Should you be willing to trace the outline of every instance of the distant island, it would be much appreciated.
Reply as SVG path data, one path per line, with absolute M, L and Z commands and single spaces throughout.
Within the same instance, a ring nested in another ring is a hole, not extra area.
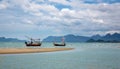
M 120 33 L 116 33 L 112 34 L 109 33 L 103 36 L 99 35 L 99 34 L 91 36 L 92 37 L 82 36 L 76 36 L 72 34 L 66 35 L 64 37 L 66 42 L 120 42 Z M 64 36 L 48 36 L 47 38 L 43 39 L 43 42 L 60 42 L 62 37 Z
M 85 42 L 90 39 L 88 38 L 90 37 L 82 36 L 76 36 L 72 34 L 68 34 L 70 35 L 65 35 L 64 38 L 65 38 L 65 42 Z M 48 36 L 47 38 L 43 39 L 43 42 L 61 42 L 61 38 L 63 38 L 63 36 Z
M 105 42 L 116 43 L 120 42 L 120 34 L 119 33 L 109 34 L 109 33 L 104 36 L 96 35 L 93 36 L 88 40 L 85 42 Z
M 25 42 L 25 40 L 20 40 L 16 38 L 12 38 L 0 37 L 0 42 Z
M 107 40 L 107 41 L 100 39 L 97 40 L 91 39 L 90 39 L 85 42 L 95 42 L 108 43 L 120 43 L 120 41 L 114 40 Z
M 65 41 L 66 42 L 120 42 L 120 33 L 116 33 L 112 34 L 109 33 L 107 34 L 103 36 L 102 36 L 98 34 L 94 35 L 90 37 L 86 36 L 77 36 L 72 34 L 66 35 L 64 35 Z M 42 40 L 42 42 L 61 42 L 61 38 L 63 38 L 63 36 L 48 36 L 48 37 Z M 10 38 L 0 37 L 0 42 L 25 42 L 25 40 L 20 40 L 16 38 Z

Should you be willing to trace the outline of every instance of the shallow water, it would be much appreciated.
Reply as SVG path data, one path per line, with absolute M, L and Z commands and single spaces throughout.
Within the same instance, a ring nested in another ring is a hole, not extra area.
M 75 48 L 74 50 L 66 51 L 51 52 L 43 53 L 38 53 L 20 54 L 1 54 L 0 57 L 0 69 L 120 69 L 120 43 L 67 43 L 67 47 Z M 25 43 L 18 42 L 14 43 L 8 42 L 0 42 L 0 47 L 3 48 L 25 48 L 27 47 L 23 44 Z M 53 44 L 51 43 L 43 43 L 41 47 L 45 48 L 52 47 L 54 48 Z M 38 46 L 37 48 L 39 48 Z

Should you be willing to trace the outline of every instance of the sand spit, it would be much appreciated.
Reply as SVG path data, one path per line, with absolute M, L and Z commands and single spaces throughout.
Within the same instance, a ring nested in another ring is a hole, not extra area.
M 14 54 L 27 53 L 36 53 L 47 52 L 51 52 L 58 51 L 71 50 L 75 48 L 0 48 L 0 54 Z

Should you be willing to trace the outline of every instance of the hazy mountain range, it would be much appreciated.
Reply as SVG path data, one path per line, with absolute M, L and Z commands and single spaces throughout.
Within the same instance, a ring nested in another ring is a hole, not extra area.
M 107 34 L 103 36 L 99 35 L 99 34 L 91 36 L 92 37 L 82 36 L 77 36 L 70 34 L 71 35 L 66 35 L 64 36 L 66 42 L 89 42 L 89 39 L 90 40 L 94 40 L 93 41 L 94 42 L 98 41 L 99 43 L 99 40 L 102 40 L 103 42 L 108 41 L 113 42 L 111 41 L 115 41 L 120 42 L 120 33 L 108 34 L 110 33 Z M 61 38 L 63 38 L 63 36 L 49 36 L 42 41 L 44 42 L 57 42 L 61 41 Z M 91 42 L 93 42 L 91 41 L 90 41 Z
M 71 34 L 69 35 L 65 35 L 64 37 L 66 42 L 84 42 L 88 40 L 89 38 L 90 37 L 82 36 L 76 36 Z M 44 42 L 60 42 L 63 37 L 64 36 L 49 36 L 42 41 Z
M 91 36 L 92 37 L 82 36 L 77 36 L 72 34 L 66 35 L 64 36 L 65 40 L 65 42 L 120 42 L 120 33 L 108 34 L 110 33 L 107 34 L 103 36 L 99 35 L 99 34 Z M 43 39 L 43 42 L 61 42 L 61 38 L 62 40 L 63 36 L 48 36 L 47 38 Z M 14 38 L 10 38 L 0 37 L 0 42 L 23 42 L 26 40 L 21 40 Z
M 0 42 L 24 42 L 26 40 L 20 40 L 16 38 L 10 38 L 0 37 Z

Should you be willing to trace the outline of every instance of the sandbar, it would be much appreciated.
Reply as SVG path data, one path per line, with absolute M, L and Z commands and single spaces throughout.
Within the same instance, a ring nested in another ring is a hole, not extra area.
M 14 54 L 27 53 L 36 53 L 47 52 L 51 52 L 58 51 L 71 50 L 75 48 L 0 48 L 0 54 Z

